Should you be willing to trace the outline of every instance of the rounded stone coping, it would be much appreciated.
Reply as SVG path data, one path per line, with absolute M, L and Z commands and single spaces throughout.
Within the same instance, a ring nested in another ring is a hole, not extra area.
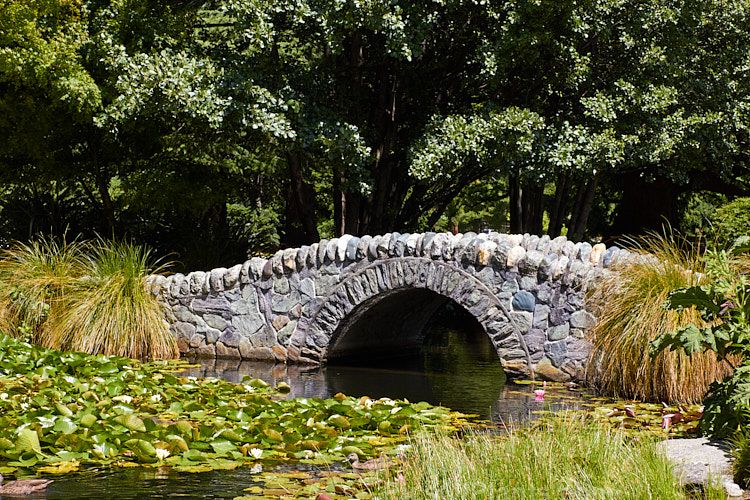
M 241 284 L 256 282 L 290 274 L 305 268 L 316 268 L 333 263 L 338 264 L 345 268 L 352 264 L 364 261 L 372 262 L 402 257 L 423 257 L 432 260 L 479 266 L 491 266 L 501 269 L 517 269 L 527 275 L 538 273 L 540 279 L 562 279 L 571 284 L 579 284 L 593 276 L 597 270 L 608 268 L 618 262 L 639 259 L 637 255 L 615 246 L 607 248 L 601 243 L 593 245 L 587 242 L 574 243 L 563 236 L 553 238 L 526 234 L 482 233 L 401 233 L 394 232 L 383 235 L 359 237 L 348 235 L 300 247 L 280 250 L 269 259 L 255 257 L 229 268 L 216 268 L 209 271 L 193 271 L 186 275 L 179 273 L 168 276 L 155 275 L 149 278 L 147 283 L 152 293 L 158 295 L 165 291 L 173 296 L 194 296 L 231 289 Z

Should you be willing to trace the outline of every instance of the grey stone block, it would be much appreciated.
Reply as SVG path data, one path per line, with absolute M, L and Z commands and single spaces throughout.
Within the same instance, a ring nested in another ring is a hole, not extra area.
M 536 300 L 533 294 L 524 290 L 522 290 L 515 293 L 513 297 L 512 304 L 514 310 L 533 312 L 534 310 Z

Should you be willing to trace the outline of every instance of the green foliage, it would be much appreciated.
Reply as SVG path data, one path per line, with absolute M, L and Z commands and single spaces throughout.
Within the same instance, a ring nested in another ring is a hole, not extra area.
M 240 227 L 228 215 L 227 205 L 261 206 L 244 241 L 250 248 L 274 243 L 272 210 L 281 227 L 293 227 L 305 215 L 304 233 L 311 239 L 317 225 L 326 230 L 376 234 L 432 227 L 452 200 L 474 182 L 514 176 L 527 186 L 540 186 L 563 177 L 580 186 L 596 175 L 608 204 L 616 203 L 621 175 L 662 176 L 681 186 L 715 180 L 745 186 L 743 150 L 749 136 L 746 103 L 750 88 L 742 70 L 750 45 L 747 1 L 699 0 L 665 4 L 657 0 L 629 4 L 613 0 L 542 2 L 391 1 L 346 2 L 221 0 L 214 2 L 0 0 L 0 137 L 2 240 L 25 239 L 38 232 L 59 235 L 68 225 L 74 234 L 114 234 L 148 242 L 162 253 L 180 250 L 186 262 L 208 267 L 209 259 L 198 254 L 212 235 Z M 56 193 L 67 193 L 53 222 L 41 219 Z M 288 193 L 300 193 L 310 187 L 297 207 L 281 215 Z M 46 203 L 26 204 L 28 191 Z M 247 253 L 247 248 L 222 252 L 227 257 Z M 300 169 L 291 185 L 292 157 Z
M 715 436 L 722 437 L 734 433 L 742 424 L 750 409 L 750 284 L 746 275 L 737 272 L 738 263 L 747 258 L 746 254 L 734 255 L 724 250 L 708 251 L 706 272 L 711 279 L 706 285 L 679 288 L 670 293 L 664 305 L 664 309 L 682 311 L 693 307 L 700 315 L 703 325 L 687 325 L 662 334 L 652 342 L 651 348 L 654 355 L 667 350 L 683 350 L 690 355 L 696 355 L 706 351 L 716 354 L 719 359 L 740 360 L 741 364 L 723 380 L 712 384 L 705 401 L 705 410 L 700 426 L 702 430 Z
M 186 366 L 185 362 L 155 362 L 144 364 L 127 358 L 58 352 L 23 343 L 0 334 L 0 465 L 13 468 L 32 468 L 50 472 L 65 473 L 86 465 L 99 466 L 130 464 L 173 467 L 177 471 L 194 472 L 252 464 L 260 459 L 299 460 L 304 463 L 323 465 L 345 458 L 347 447 L 356 447 L 364 457 L 395 453 L 397 446 L 408 442 L 407 429 L 448 428 L 458 416 L 447 409 L 421 403 L 411 404 L 406 401 L 355 399 L 339 395 L 329 399 L 287 400 L 259 380 L 248 380 L 237 384 L 218 379 L 198 379 L 173 374 Z
M 711 383 L 724 377 L 730 372 L 729 367 L 718 361 L 713 353 L 703 353 L 693 356 L 680 352 L 664 352 L 654 358 L 650 357 L 650 343 L 658 336 L 695 323 L 704 326 L 697 312 L 690 309 L 666 310 L 662 306 L 672 290 L 688 286 L 701 286 L 706 280 L 704 262 L 695 247 L 677 235 L 653 233 L 646 237 L 632 241 L 632 250 L 640 256 L 637 262 L 616 266 L 612 272 L 596 282 L 588 300 L 597 318 L 597 323 L 590 333 L 594 347 L 587 369 L 587 379 L 605 393 L 628 398 L 656 401 L 698 402 L 703 398 Z
M 175 341 L 169 329 L 162 306 L 146 287 L 148 275 L 160 269 L 154 269 L 148 250 L 125 242 L 99 240 L 93 243 L 59 243 L 49 240 L 36 240 L 29 244 L 18 243 L 0 256 L 0 316 L 2 329 L 12 334 L 17 333 L 29 335 L 35 343 L 60 349 L 158 359 L 178 357 Z
M 736 240 L 741 237 L 747 237 L 750 233 L 750 197 L 740 197 L 717 208 L 713 215 L 713 224 L 712 231 L 707 232 L 706 239 L 721 248 L 727 248 L 733 245 Z
M 644 436 L 631 440 L 625 435 L 573 415 L 564 415 L 499 436 L 469 435 L 462 441 L 439 435 L 414 442 L 413 454 L 403 468 L 403 483 L 389 476 L 376 490 L 379 497 L 389 499 L 408 498 L 418 500 L 440 498 L 474 499 L 497 498 L 532 499 L 543 498 L 611 499 L 619 498 L 640 499 L 660 498 L 667 499 L 684 499 L 685 495 L 673 473 L 671 464 L 657 446 L 657 441 Z
M 280 222 L 278 213 L 275 209 L 259 207 L 252 208 L 237 204 L 230 204 L 228 208 L 227 218 L 232 232 L 242 239 L 248 251 L 248 256 L 262 252 L 272 253 L 279 247 L 280 241 L 279 228 Z
M 733 437 L 732 441 L 733 445 L 733 455 L 734 459 L 732 466 L 734 481 L 746 489 L 750 481 L 750 430 L 746 428 L 741 428 Z

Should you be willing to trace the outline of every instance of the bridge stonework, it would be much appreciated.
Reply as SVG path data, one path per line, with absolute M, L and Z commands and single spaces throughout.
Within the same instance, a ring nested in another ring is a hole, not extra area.
M 230 268 L 154 277 L 150 284 L 154 293 L 168 304 L 171 328 L 182 354 L 206 357 L 223 357 L 314 364 L 354 356 L 395 356 L 421 347 L 426 326 L 433 314 L 450 299 L 466 310 L 478 321 L 493 343 L 505 371 L 511 377 L 534 377 L 559 381 L 582 378 L 590 346 L 583 333 L 594 324 L 594 317 L 585 308 L 586 284 L 616 261 L 634 257 L 625 250 L 535 235 L 422 233 L 418 234 L 391 233 L 380 236 L 344 236 L 295 249 L 280 250 L 271 259 L 254 258 Z

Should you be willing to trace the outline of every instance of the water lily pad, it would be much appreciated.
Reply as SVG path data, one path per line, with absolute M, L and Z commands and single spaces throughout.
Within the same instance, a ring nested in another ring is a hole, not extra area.
M 132 414 L 127 414 L 125 415 L 120 415 L 114 418 L 113 421 L 116 422 L 132 431 L 146 432 L 146 428 L 142 420 L 136 416 Z
M 32 451 L 40 454 L 42 453 L 37 432 L 27 428 L 20 430 L 15 446 L 15 447 L 19 452 Z

